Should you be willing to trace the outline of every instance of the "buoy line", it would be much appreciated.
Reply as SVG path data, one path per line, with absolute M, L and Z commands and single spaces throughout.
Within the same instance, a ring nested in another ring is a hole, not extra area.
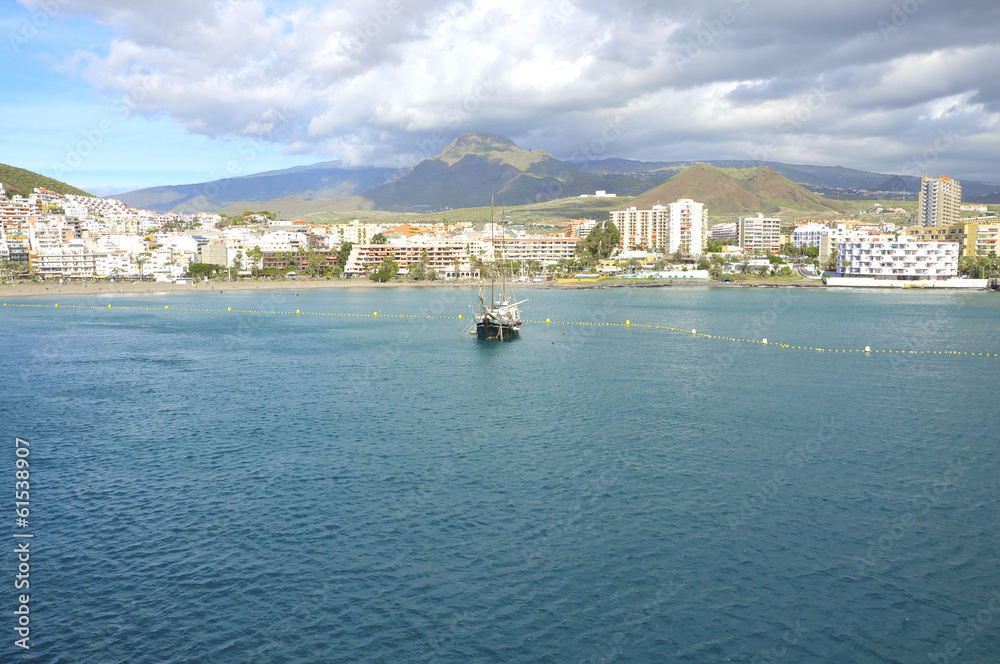
M 554 321 L 547 318 L 543 320 L 525 320 L 524 323 L 551 325 L 639 328 L 681 333 L 701 338 L 739 343 L 762 345 L 774 348 L 825 353 L 914 355 L 960 355 L 967 356 L 1000 357 L 1000 353 L 947 350 L 914 350 L 876 349 L 866 346 L 862 349 L 824 348 L 789 344 L 761 339 L 748 339 L 700 333 L 695 329 L 687 329 L 658 325 L 635 323 L 628 319 L 622 322 Z M 178 311 L 185 312 L 284 315 L 338 316 L 361 318 L 393 318 L 459 320 L 469 320 L 468 316 L 421 315 L 403 314 L 387 314 L 377 311 L 370 314 L 360 313 L 310 312 L 297 309 L 293 311 L 275 311 L 222 308 L 170 308 L 168 304 L 162 307 L 77 305 L 6 303 L 2 307 L 80 309 L 100 309 L 124 311 Z

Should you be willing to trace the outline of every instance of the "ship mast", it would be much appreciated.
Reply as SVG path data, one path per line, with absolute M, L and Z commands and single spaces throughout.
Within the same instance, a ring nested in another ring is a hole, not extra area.
M 491 195 L 491 242 L 493 265 L 491 271 L 491 288 L 490 307 L 494 306 L 495 299 L 494 288 L 495 273 L 497 265 L 496 254 L 495 231 L 495 217 L 494 196 Z

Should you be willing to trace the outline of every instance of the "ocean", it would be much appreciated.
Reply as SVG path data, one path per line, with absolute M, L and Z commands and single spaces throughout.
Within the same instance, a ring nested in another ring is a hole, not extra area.
M 521 339 L 505 343 L 476 341 L 465 332 L 476 292 L 464 288 L 399 288 L 54 297 L 10 300 L 0 310 L 0 441 L 0 486 L 8 497 L 7 542 L 0 557 L 2 660 L 49 663 L 566 662 L 995 662 L 1000 648 L 1000 404 L 1000 297 L 993 293 L 913 292 L 777 288 L 527 289 Z M 25 526 L 15 522 L 16 437 L 29 440 L 30 515 Z M 30 534 L 30 590 L 15 590 L 17 535 Z M 30 592 L 30 651 L 16 645 L 20 593 Z

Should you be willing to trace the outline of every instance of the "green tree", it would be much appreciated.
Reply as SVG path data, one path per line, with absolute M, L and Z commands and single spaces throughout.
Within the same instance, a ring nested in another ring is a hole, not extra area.
M 838 253 L 836 249 L 832 249 L 830 253 L 829 259 L 827 263 L 827 269 L 831 270 L 835 270 L 837 267 L 837 263 Z
M 309 251 L 307 254 L 307 272 L 311 275 L 316 276 L 321 274 L 326 263 L 326 258 L 321 254 L 315 251 Z
M 254 274 L 257 274 L 258 270 L 262 267 L 261 262 L 263 255 L 262 249 L 258 246 L 254 246 L 253 248 L 248 250 L 246 255 L 249 261 L 250 261 L 249 266 L 251 270 Z
M 580 245 L 580 250 L 583 254 L 599 258 L 608 258 L 618 246 L 621 240 L 620 232 L 616 225 L 609 220 L 605 220 L 596 225 L 590 232 L 587 237 Z
M 346 265 L 352 250 L 353 244 L 349 242 L 344 242 L 339 249 L 336 262 L 343 269 Z
M 193 276 L 206 277 L 219 272 L 225 270 L 225 267 L 220 265 L 208 263 L 191 263 L 188 268 L 188 272 Z
M 408 276 L 412 281 L 419 281 L 425 279 L 427 275 L 427 270 L 425 265 L 420 262 L 416 262 L 409 267 Z
M 379 269 L 372 273 L 369 278 L 374 281 L 381 282 L 387 281 L 395 277 L 399 269 L 398 265 L 390 255 L 387 255 L 383 260 Z
M 371 243 L 374 244 L 383 245 L 388 243 L 388 238 L 381 232 L 374 235 L 371 239 Z

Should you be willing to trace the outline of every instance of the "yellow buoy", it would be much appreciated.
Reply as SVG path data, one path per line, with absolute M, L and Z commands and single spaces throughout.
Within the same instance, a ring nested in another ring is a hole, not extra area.
M 374 317 L 377 317 L 378 316 L 378 312 L 376 310 L 373 314 Z
M 462 320 L 463 317 L 462 314 L 459 314 L 458 317 L 459 320 Z
M 546 325 L 550 324 L 550 319 L 548 318 L 546 318 L 545 323 Z
M 109 309 L 112 308 L 112 305 L 109 304 L 108 307 Z
M 626 320 L 626 326 L 630 326 L 631 325 L 630 320 Z
M 231 312 L 232 310 L 230 306 L 228 309 L 227 307 L 227 312 Z
M 168 308 L 170 307 L 165 305 L 164 309 L 166 310 L 170 309 Z
M 295 312 L 297 316 L 298 315 L 300 314 L 300 310 L 297 309 Z
M 53 307 L 57 307 L 60 305 L 57 303 L 53 305 L 55 306 Z

